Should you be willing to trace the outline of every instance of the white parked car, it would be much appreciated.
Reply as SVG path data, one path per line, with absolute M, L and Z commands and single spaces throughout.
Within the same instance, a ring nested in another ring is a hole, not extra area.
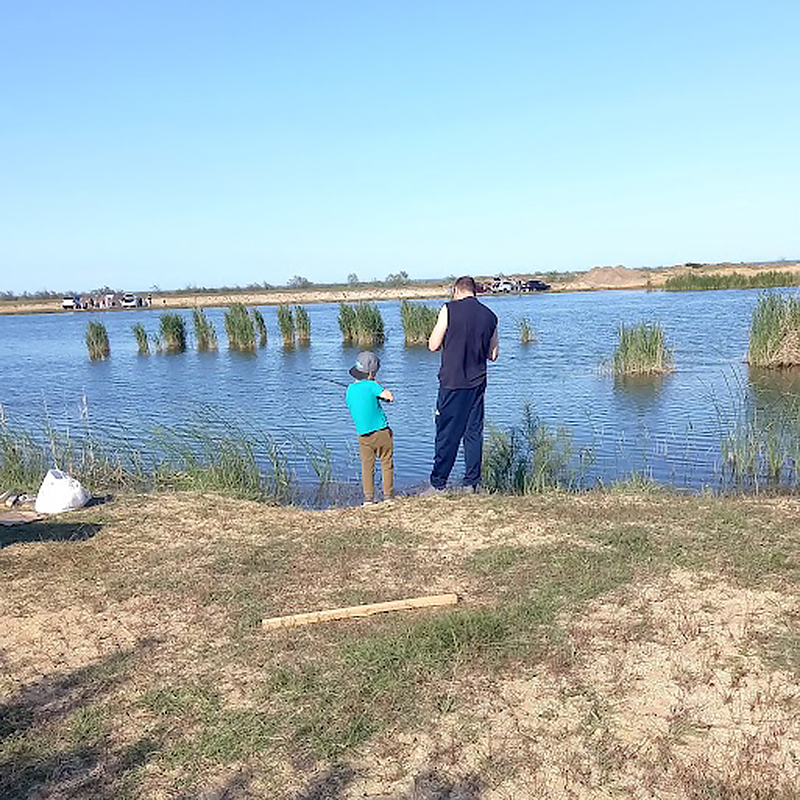
M 138 307 L 139 303 L 138 298 L 132 294 L 128 293 L 123 295 L 121 302 L 121 308 L 134 308 Z
M 73 310 L 80 307 L 79 302 L 76 297 L 72 296 L 64 296 L 61 303 L 62 309 L 69 310 Z

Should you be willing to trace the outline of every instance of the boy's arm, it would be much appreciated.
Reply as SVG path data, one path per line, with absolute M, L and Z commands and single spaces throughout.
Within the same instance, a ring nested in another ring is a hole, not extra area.
M 439 313 L 438 319 L 430 336 L 428 344 L 430 351 L 435 352 L 441 347 L 445 336 L 448 324 L 448 318 L 447 305 L 443 305 Z
M 394 398 L 393 393 L 387 389 L 383 389 L 378 396 L 378 398 L 389 402 L 393 402 Z

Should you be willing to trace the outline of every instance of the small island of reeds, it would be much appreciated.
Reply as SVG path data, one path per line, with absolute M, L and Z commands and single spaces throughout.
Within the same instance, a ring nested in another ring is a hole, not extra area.
M 664 284 L 664 290 L 669 291 L 692 291 L 707 290 L 764 288 L 794 286 L 800 284 L 800 275 L 789 271 L 769 270 L 750 275 L 735 272 L 727 274 L 714 273 L 710 274 L 700 274 L 686 273 L 668 278 Z
M 284 347 L 293 347 L 295 338 L 295 322 L 291 308 L 285 304 L 278 305 L 277 313 L 278 325 L 283 339 Z
M 150 349 L 147 333 L 142 323 L 137 323 L 131 326 L 136 340 L 138 353 L 140 355 L 150 355 Z
M 401 318 L 406 345 L 426 345 L 438 318 L 438 310 L 426 305 L 402 300 L 400 308 Z
M 800 366 L 800 297 L 771 293 L 761 296 L 752 316 L 747 361 L 753 367 L 779 368 Z
M 309 315 L 306 309 L 300 305 L 296 305 L 294 311 L 295 323 L 298 342 L 301 346 L 306 346 L 310 344 L 311 338 L 311 324 Z
M 208 318 L 203 310 L 196 307 L 193 311 L 193 319 L 197 349 L 200 352 L 211 352 L 218 350 L 217 337 L 213 324 Z
M 107 358 L 110 354 L 110 346 L 106 328 L 104 324 L 91 320 L 88 324 L 85 339 L 90 359 L 93 360 L 101 360 Z
M 258 335 L 258 346 L 262 348 L 266 346 L 267 342 L 267 331 L 264 319 L 259 309 L 253 309 L 252 315 L 256 331 Z
M 185 351 L 186 347 L 186 329 L 184 319 L 180 314 L 172 313 L 163 313 L 160 318 L 160 339 L 163 349 L 167 353 L 181 353 Z
M 245 306 L 240 303 L 234 303 L 225 311 L 225 328 L 230 350 L 249 352 L 255 351 L 256 345 L 255 330 L 253 320 Z
M 618 375 L 655 375 L 673 372 L 673 362 L 672 351 L 666 347 L 663 328 L 657 323 L 640 322 L 633 325 L 620 325 L 617 330 L 618 344 L 613 357 L 613 374 Z
M 344 344 L 352 344 L 360 346 L 372 346 L 383 342 L 385 338 L 384 323 L 380 310 L 376 304 L 364 302 L 360 302 L 353 306 L 340 303 L 339 324 Z
M 536 335 L 529 317 L 524 316 L 517 321 L 517 326 L 521 344 L 533 344 L 536 340 Z

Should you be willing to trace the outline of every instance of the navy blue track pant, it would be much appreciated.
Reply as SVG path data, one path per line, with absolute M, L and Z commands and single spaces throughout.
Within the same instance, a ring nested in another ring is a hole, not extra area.
M 435 451 L 434 463 L 430 478 L 431 485 L 437 489 L 444 489 L 455 462 L 461 440 L 464 442 L 465 470 L 464 485 L 477 486 L 480 481 L 483 440 L 485 383 L 477 387 L 464 389 L 449 389 L 440 386 L 437 399 Z

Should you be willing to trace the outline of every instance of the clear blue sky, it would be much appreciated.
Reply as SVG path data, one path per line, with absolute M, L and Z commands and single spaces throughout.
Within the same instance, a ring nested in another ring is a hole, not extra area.
M 217 0 L 0 0 L 0 290 L 85 289 L 105 284 L 134 289 L 263 281 L 282 283 L 297 273 L 315 280 L 341 280 L 351 271 L 366 279 L 405 269 L 413 278 L 475 272 L 584 269 L 599 264 L 654 265 L 682 262 L 800 257 L 800 3 L 795 0 L 565 0 L 561 2 L 438 0 Z

